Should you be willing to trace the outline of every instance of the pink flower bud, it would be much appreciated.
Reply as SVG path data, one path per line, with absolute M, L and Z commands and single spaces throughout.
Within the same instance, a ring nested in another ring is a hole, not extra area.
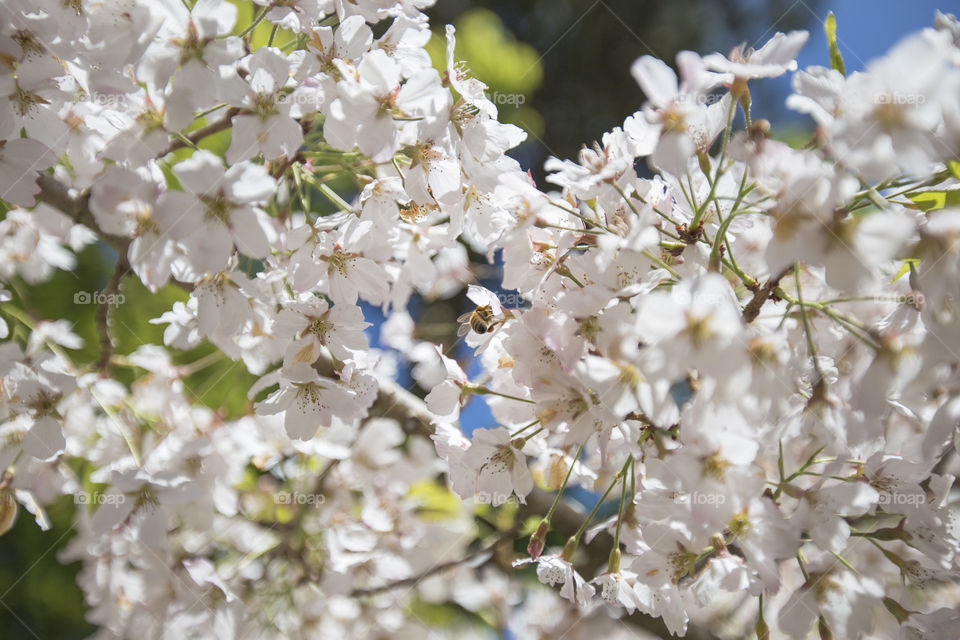
M 543 519 L 534 533 L 530 538 L 527 549 L 531 559 L 535 560 L 539 558 L 543 551 L 545 546 L 545 540 L 549 527 L 549 520 Z

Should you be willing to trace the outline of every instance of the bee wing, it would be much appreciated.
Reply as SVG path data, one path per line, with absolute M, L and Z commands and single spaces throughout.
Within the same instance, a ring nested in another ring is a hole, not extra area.
M 470 331 L 470 327 L 469 324 L 461 324 L 458 329 L 457 334 L 458 337 L 461 337 L 465 335 Z
M 472 312 L 468 312 L 468 313 L 463 314 L 457 318 L 457 322 L 460 323 L 464 323 L 468 322 L 472 314 Z

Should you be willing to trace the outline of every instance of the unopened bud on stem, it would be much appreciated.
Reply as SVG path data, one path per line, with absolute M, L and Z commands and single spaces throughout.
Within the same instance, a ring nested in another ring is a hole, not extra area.
M 834 636 L 832 631 L 824 618 L 821 614 L 818 621 L 818 629 L 821 640 L 833 640 Z
M 757 636 L 757 640 L 770 640 L 770 632 L 769 627 L 764 619 L 761 615 L 757 620 L 755 627 L 756 634 Z
M 749 112 L 751 104 L 751 97 L 750 92 L 748 87 L 745 82 L 742 88 L 742 93 L 740 93 L 739 98 L 740 105 L 741 105 L 745 112 Z
M 883 602 L 885 607 L 901 624 L 906 621 L 911 614 L 911 612 L 906 609 L 896 601 L 889 597 L 884 597 Z
M 530 556 L 533 560 L 538 559 L 544 550 L 546 536 L 549 529 L 550 523 L 548 519 L 544 518 L 540 523 L 537 529 L 530 538 L 527 549 Z
M 8 488 L 0 489 L 0 536 L 11 529 L 16 519 L 18 508 L 14 495 L 14 491 Z
M 611 550 L 608 562 L 608 573 L 618 573 L 620 569 L 621 552 L 619 548 L 615 548 Z
M 704 175 L 710 177 L 711 175 L 711 164 L 709 154 L 702 152 L 698 152 L 697 157 L 700 168 Z

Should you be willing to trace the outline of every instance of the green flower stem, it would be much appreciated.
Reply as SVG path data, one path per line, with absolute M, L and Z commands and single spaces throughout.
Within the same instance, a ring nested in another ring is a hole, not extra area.
M 538 419 L 522 427 L 509 437 L 514 438 L 518 436 L 523 432 L 532 427 L 540 423 L 540 420 Z
M 585 442 L 585 440 L 579 447 L 570 466 L 553 502 L 544 519 L 549 522 L 554 512 L 558 505 L 571 476 L 575 464 L 582 452 Z
M 648 250 L 643 250 L 642 254 L 660 267 L 668 271 L 674 278 L 680 279 L 681 277 L 677 272 L 664 262 L 660 259 L 651 254 Z
M 333 204 L 343 211 L 351 211 L 354 209 L 327 184 L 319 183 L 317 185 L 318 190 Z
M 797 300 L 800 307 L 802 323 L 807 343 L 808 350 L 810 354 L 818 380 L 814 386 L 821 384 L 824 380 L 824 376 L 820 366 L 808 319 L 805 305 L 803 305 L 800 281 L 800 275 L 799 262 L 794 267 L 794 273 L 797 292 Z
M 532 404 L 536 404 L 536 402 L 532 400 L 495 391 L 485 387 L 479 386 L 468 386 L 463 389 L 469 393 L 480 395 L 491 395 L 526 403 Z
M 599 509 L 618 482 L 622 480 L 625 482 L 625 477 L 628 467 L 632 461 L 632 456 L 628 458 L 620 472 L 616 475 L 611 483 L 602 495 L 575 534 L 570 539 L 564 549 L 564 554 L 572 554 L 575 550 L 582 536 Z
M 242 38 L 246 36 L 256 28 L 265 17 L 270 7 L 263 7 L 254 18 L 250 25 L 237 35 L 237 37 Z M 223 37 L 228 37 L 226 36 L 220 36 Z
M 740 205 L 744 197 L 749 193 L 750 189 L 746 189 L 747 171 L 744 170 L 739 189 L 737 198 L 731 208 L 730 214 L 721 222 L 719 229 L 712 245 L 708 263 L 712 268 L 719 263 L 719 249 L 722 243 L 727 244 L 727 253 L 732 256 L 728 241 L 727 243 L 726 233 L 731 222 L 740 213 L 736 210 Z
M 621 486 L 621 492 L 615 536 L 614 545 L 614 549 L 619 549 L 620 539 L 620 533 L 623 519 L 626 493 L 626 477 L 624 477 Z M 632 475 L 633 467 L 632 463 L 633 459 L 632 455 L 628 457 L 628 464 L 630 464 L 630 470 Z
M 799 296 L 795 298 L 777 287 L 775 294 L 785 300 L 791 305 L 795 305 L 804 309 L 808 308 L 817 310 L 836 322 L 867 345 L 876 350 L 881 348 L 873 338 L 869 336 L 868 328 L 859 321 L 833 309 L 828 306 L 831 301 L 815 302 L 802 300 Z
M 615 235 L 619 235 L 612 229 L 603 224 L 599 220 L 592 220 L 584 216 L 578 211 L 561 205 L 550 199 L 550 204 L 555 207 L 558 208 L 592 226 L 600 228 L 607 232 Z M 587 231 L 585 230 L 577 230 L 580 231 Z

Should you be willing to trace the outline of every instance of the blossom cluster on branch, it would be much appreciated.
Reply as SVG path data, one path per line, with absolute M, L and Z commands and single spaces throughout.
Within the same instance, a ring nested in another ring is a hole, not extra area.
M 82 561 L 79 582 L 99 638 L 423 637 L 422 607 L 451 601 L 481 624 L 525 637 L 635 637 L 657 617 L 670 633 L 727 637 L 950 638 L 960 636 L 960 494 L 956 486 L 960 429 L 960 21 L 943 14 L 859 72 L 847 74 L 832 39 L 831 67 L 796 68 L 807 32 L 778 33 L 757 50 L 739 46 L 726 55 L 680 52 L 674 67 L 645 55 L 631 67 L 647 103 L 573 160 L 549 159 L 547 192 L 507 153 L 526 134 L 497 120 L 497 107 L 454 55 L 455 29 L 446 27 L 446 60 L 438 72 L 427 53 L 429 0 L 255 0 L 253 20 L 239 27 L 237 5 L 221 1 L 4 0 L 0 44 L 0 340 L 0 530 L 23 508 L 46 528 L 45 504 L 73 495 L 75 533 L 61 559 Z M 115 276 L 96 301 L 101 358 L 82 363 L 69 318 L 41 318 L 22 292 L 76 266 L 78 251 L 96 242 L 118 251 Z M 110 312 L 128 276 L 154 292 L 175 285 L 187 293 L 152 323 L 164 325 L 163 343 L 118 354 Z M 463 290 L 474 304 L 459 332 L 481 365 L 477 376 L 418 333 L 408 302 L 453 297 Z M 222 355 L 255 376 L 247 414 L 232 419 L 205 407 L 184 380 Z M 803 146 L 786 145 L 751 108 L 751 86 L 793 72 L 789 107 L 812 118 L 816 134 Z M 459 410 L 482 395 L 500 426 L 463 433 Z M 472 261 L 485 258 L 502 271 L 500 294 L 473 284 Z M 370 347 L 362 303 L 382 308 L 384 350 Z M 410 365 L 425 401 L 394 387 L 398 351 Z M 565 497 L 576 485 L 595 495 L 591 513 L 572 510 Z M 217 348 L 210 357 L 180 365 L 173 356 L 207 341 Z M 269 41 L 255 48 L 253 35 L 269 25 Z M 229 131 L 229 146 L 210 144 Z

